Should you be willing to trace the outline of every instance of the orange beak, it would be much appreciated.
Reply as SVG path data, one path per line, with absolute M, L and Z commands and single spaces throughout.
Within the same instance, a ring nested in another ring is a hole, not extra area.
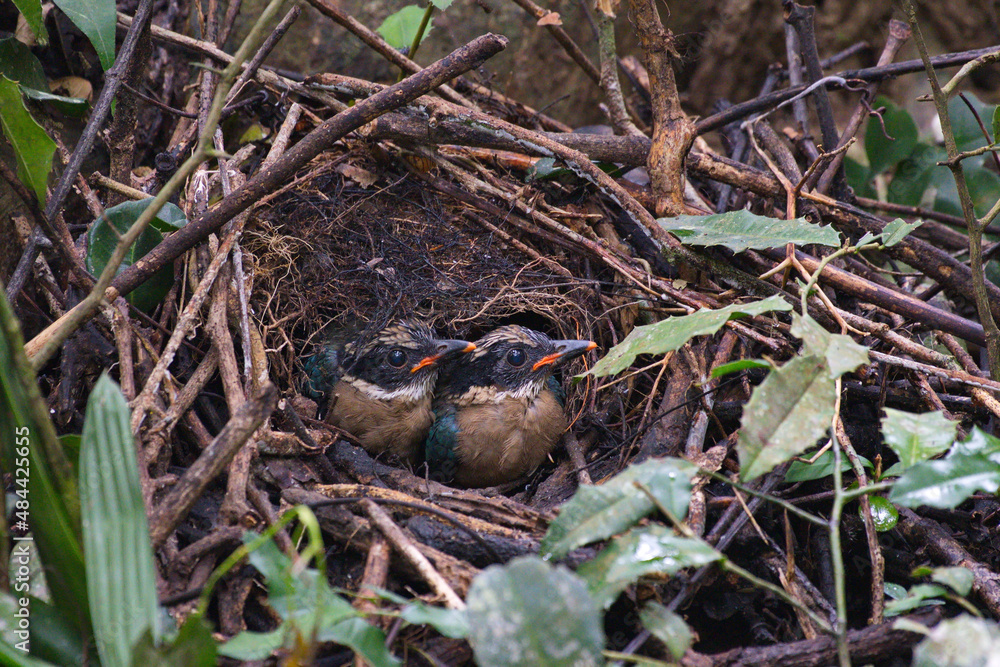
M 456 340 L 439 340 L 434 354 L 423 358 L 415 365 L 410 370 L 411 373 L 415 373 L 424 368 L 436 365 L 440 360 L 461 354 L 471 352 L 476 349 L 475 345 L 466 341 Z
M 591 341 L 577 340 L 557 340 L 552 342 L 556 345 L 556 351 L 543 357 L 532 366 L 532 371 L 537 371 L 542 368 L 549 365 L 555 366 L 570 360 L 598 347 L 597 344 Z

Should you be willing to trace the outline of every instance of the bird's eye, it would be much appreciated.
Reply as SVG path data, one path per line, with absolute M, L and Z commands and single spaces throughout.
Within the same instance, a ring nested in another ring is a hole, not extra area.
M 387 357 L 387 360 L 390 365 L 395 368 L 400 368 L 406 364 L 406 355 L 401 349 L 395 349 L 390 351 Z
M 521 348 L 514 348 L 509 351 L 506 356 L 506 360 L 509 365 L 516 368 L 521 366 L 526 362 L 527 358 L 526 353 Z

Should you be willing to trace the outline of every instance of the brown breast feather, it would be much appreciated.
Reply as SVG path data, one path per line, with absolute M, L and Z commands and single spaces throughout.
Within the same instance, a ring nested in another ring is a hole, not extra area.
M 370 398 L 348 383 L 341 380 L 334 388 L 332 399 L 336 401 L 327 418 L 328 422 L 347 431 L 357 438 L 368 452 L 374 455 L 391 452 L 403 461 L 416 465 L 420 448 L 433 420 L 430 396 L 416 402 L 386 401 Z

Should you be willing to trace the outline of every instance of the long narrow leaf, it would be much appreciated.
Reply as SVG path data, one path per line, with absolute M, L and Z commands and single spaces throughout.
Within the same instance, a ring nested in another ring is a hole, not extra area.
M 119 389 L 108 376 L 104 374 L 95 386 L 88 402 L 81 446 L 81 500 L 90 609 L 100 657 L 105 667 L 127 666 L 131 664 L 132 647 L 147 629 L 152 629 L 154 642 L 160 635 L 153 555 L 139 480 L 137 463 L 129 423 L 129 409 Z

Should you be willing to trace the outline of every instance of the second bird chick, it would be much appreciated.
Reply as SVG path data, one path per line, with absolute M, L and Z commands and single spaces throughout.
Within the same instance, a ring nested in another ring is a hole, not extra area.
M 475 352 L 452 360 L 443 370 L 435 393 L 434 410 L 436 419 L 427 438 L 425 453 L 430 472 L 436 478 L 468 487 L 491 486 L 513 481 L 535 469 L 556 446 L 567 427 L 560 387 L 551 374 L 560 366 L 598 346 L 587 340 L 553 340 L 541 332 L 514 325 L 499 327 L 475 342 Z
M 330 409 L 324 420 L 345 430 L 355 437 L 370 454 L 377 455 L 390 452 L 404 462 L 415 464 L 419 458 L 420 448 L 433 421 L 432 398 L 440 363 L 454 356 L 474 350 L 474 344 L 459 340 L 437 339 L 431 329 L 423 323 L 401 321 L 386 327 L 370 340 L 361 340 L 348 344 L 340 355 L 339 377 L 325 393 Z M 318 358 L 325 361 L 335 356 L 322 349 Z

